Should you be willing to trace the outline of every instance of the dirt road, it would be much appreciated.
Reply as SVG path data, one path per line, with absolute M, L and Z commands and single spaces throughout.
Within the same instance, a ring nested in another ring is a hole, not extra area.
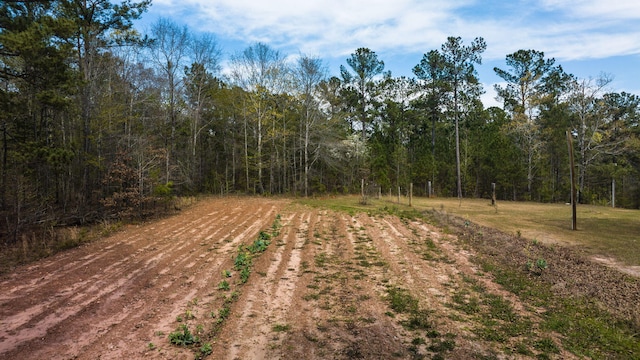
M 471 250 L 463 248 L 452 235 L 444 235 L 426 223 L 385 215 L 349 214 L 305 207 L 282 200 L 248 198 L 207 199 L 173 217 L 127 228 L 117 234 L 21 268 L 0 280 L 0 359 L 134 359 L 141 358 L 190 359 L 202 356 L 217 359 L 291 359 L 412 358 L 427 357 L 468 358 L 501 354 L 506 345 L 484 340 L 469 322 L 465 289 L 473 286 L 502 299 L 517 318 L 526 318 L 535 327 L 537 310 L 522 306 L 514 296 L 504 291 L 470 262 Z M 278 216 L 282 227 L 265 252 L 254 259 L 249 280 L 243 285 L 233 263 L 240 245 L 252 243 L 261 230 L 269 229 Z M 195 345 L 183 347 L 169 343 L 169 335 L 182 325 L 201 340 Z M 571 358 L 570 354 L 559 352 L 558 357 Z

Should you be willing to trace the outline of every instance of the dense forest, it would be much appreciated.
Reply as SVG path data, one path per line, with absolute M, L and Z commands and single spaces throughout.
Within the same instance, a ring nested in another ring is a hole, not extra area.
M 579 203 L 640 208 L 640 96 L 610 91 L 607 75 L 586 79 L 576 78 L 539 50 L 522 50 L 506 55 L 504 67 L 494 69 L 505 85 L 495 87 L 503 107 L 484 108 L 479 96 L 484 92 L 475 69 L 487 47 L 483 39 L 448 38 L 441 48 L 428 51 L 412 70 L 415 77 L 393 77 L 372 49 L 356 48 L 333 77 L 321 58 L 299 55 L 295 60 L 264 43 L 257 43 L 223 60 L 221 47 L 211 35 L 194 33 L 168 19 L 160 19 L 143 35 L 133 25 L 150 5 L 150 1 L 56 0 L 2 2 L 0 13 L 0 235 L 11 243 L 23 229 L 36 225 L 67 225 L 94 222 L 102 219 L 147 216 L 179 194 L 286 194 L 300 196 L 359 192 L 362 178 L 375 192 L 405 191 L 412 182 L 415 195 L 426 195 L 430 188 L 435 196 L 488 197 L 495 182 L 498 199 L 549 202 L 568 202 L 570 190 L 568 139 L 574 144 Z

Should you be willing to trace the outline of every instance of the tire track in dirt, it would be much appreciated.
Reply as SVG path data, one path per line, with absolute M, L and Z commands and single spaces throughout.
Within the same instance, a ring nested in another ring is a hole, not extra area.
M 208 283 L 210 275 L 220 273 L 222 264 L 231 256 L 230 251 L 272 222 L 278 208 L 284 206 L 284 202 L 249 199 L 224 199 L 220 200 L 207 200 L 172 218 L 139 226 L 129 226 L 127 230 L 87 246 L 69 251 L 18 271 L 0 282 L 0 287 L 9 290 L 0 297 L 0 357 L 30 359 L 55 358 L 110 358 L 139 357 L 156 331 L 172 331 L 171 324 L 189 301 L 197 297 L 206 298 L 211 291 Z M 227 238 L 231 233 L 236 237 Z

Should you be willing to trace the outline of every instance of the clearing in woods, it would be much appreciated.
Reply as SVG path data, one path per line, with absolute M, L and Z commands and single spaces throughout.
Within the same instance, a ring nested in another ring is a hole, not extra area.
M 444 232 L 419 217 L 391 215 L 395 211 L 347 212 L 304 206 L 285 199 L 251 198 L 208 198 L 170 218 L 128 227 L 114 235 L 22 267 L 0 279 L 0 359 L 190 359 L 194 358 L 239 359 L 476 358 L 579 358 L 565 349 L 574 346 L 544 318 L 547 310 L 524 302 L 497 282 L 489 267 L 475 260 L 476 250 L 453 231 Z

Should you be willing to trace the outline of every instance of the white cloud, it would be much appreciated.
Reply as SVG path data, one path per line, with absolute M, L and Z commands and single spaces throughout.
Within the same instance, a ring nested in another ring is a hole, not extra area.
M 477 36 L 485 37 L 488 47 L 482 57 L 487 69 L 481 76 L 482 81 L 490 82 L 495 76 L 490 65 L 504 67 L 505 56 L 521 49 L 531 49 L 545 52 L 545 56 L 556 58 L 557 64 L 640 54 L 640 2 L 633 0 L 604 1 L 600 0 L 510 0 L 496 1 L 466 0 L 371 0 L 367 1 L 353 0 L 154 0 L 151 11 L 157 16 L 168 16 L 194 30 L 211 32 L 228 45 L 246 46 L 258 41 L 263 42 L 289 56 L 296 56 L 300 53 L 319 57 L 331 64 L 333 71 L 358 47 L 367 47 L 378 53 L 395 75 L 411 75 L 411 68 L 418 63 L 423 54 L 433 49 L 439 49 L 448 36 L 461 36 L 467 45 Z M 492 84 L 486 83 L 483 100 L 486 104 L 497 105 Z M 224 47 L 228 55 L 237 50 Z M 592 73 L 596 74 L 603 69 L 594 69 Z M 635 74 L 627 69 L 626 74 Z
M 493 86 L 495 84 L 483 84 L 485 92 L 481 97 L 481 100 L 485 108 L 488 108 L 493 106 L 497 107 L 502 108 L 503 104 L 496 99 L 497 93 Z M 504 86 L 504 83 L 500 83 L 501 86 Z
M 551 11 L 561 11 L 566 13 L 572 17 L 609 19 L 622 20 L 638 20 L 640 17 L 640 3 L 636 0 L 619 0 L 613 1 L 591 0 L 565 1 L 567 0 L 545 0 L 541 2 L 544 8 Z
M 453 19 L 454 10 L 466 4 L 462 1 L 452 2 L 444 0 L 425 2 L 413 0 L 371 0 L 365 3 L 360 1 L 350 0 L 308 1 L 279 0 L 269 1 L 231 0 L 210 1 L 204 0 L 184 0 L 180 2 L 164 0 L 158 5 L 175 12 L 180 6 L 193 8 L 198 10 L 189 21 L 191 26 L 200 30 L 212 32 L 249 43 L 259 41 L 286 47 L 294 47 L 304 52 L 321 53 L 331 56 L 340 56 L 361 46 L 365 46 L 381 50 L 394 48 L 409 49 L 423 48 L 431 44 L 437 46 L 433 39 L 437 37 L 441 44 L 443 39 L 442 25 Z
M 192 28 L 216 33 L 220 36 L 248 43 L 261 41 L 278 48 L 331 57 L 344 57 L 359 47 L 368 47 L 377 52 L 423 53 L 440 47 L 448 36 L 462 36 L 466 42 L 477 36 L 484 37 L 489 46 L 484 57 L 498 59 L 520 49 L 536 49 L 560 60 L 591 58 L 640 53 L 640 32 L 635 25 L 640 18 L 640 2 L 633 0 L 620 0 L 613 2 L 594 0 L 569 1 L 559 0 L 545 0 L 541 2 L 529 0 L 497 2 L 436 0 L 427 2 L 418 0 L 372 0 L 365 2 L 354 0 L 327 0 L 323 1 L 275 0 L 269 1 L 247 0 L 155 0 L 154 6 L 163 12 L 184 13 L 187 7 L 192 13 L 186 20 Z

